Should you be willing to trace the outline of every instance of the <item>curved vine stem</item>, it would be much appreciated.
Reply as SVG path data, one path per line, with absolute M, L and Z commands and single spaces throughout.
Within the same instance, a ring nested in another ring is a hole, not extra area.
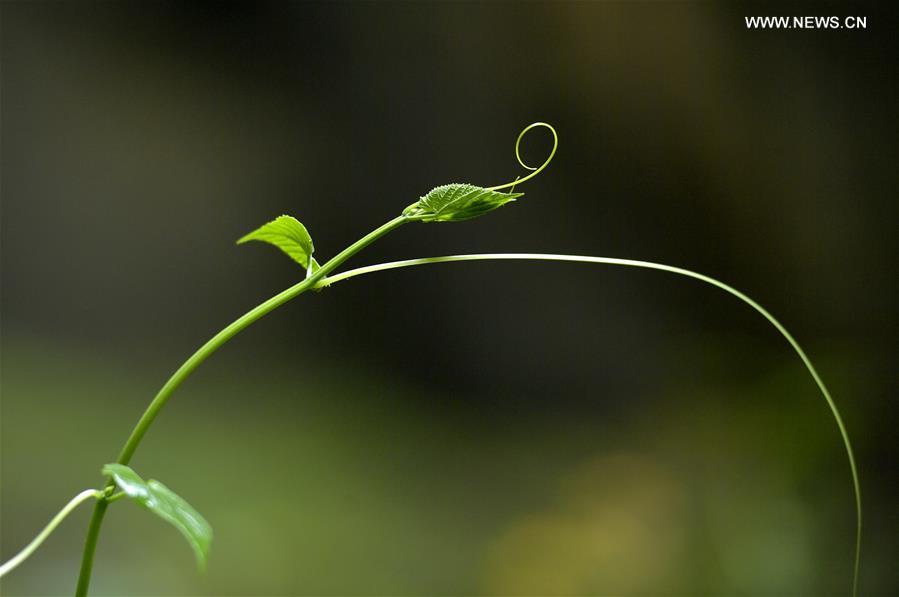
M 64 519 L 82 503 L 91 499 L 99 499 L 105 497 L 105 492 L 100 490 L 88 489 L 79 493 L 62 508 L 36 537 L 24 548 L 12 558 L 0 566 L 0 578 L 18 566 L 34 553 Z
M 399 216 L 389 221 L 363 237 L 339 253 L 309 277 L 269 299 L 246 313 L 219 332 L 198 349 L 195 353 L 176 370 L 154 398 L 141 416 L 124 445 L 116 461 L 127 465 L 144 436 L 161 410 L 175 391 L 191 374 L 203 362 L 236 334 L 266 314 L 315 286 L 319 281 L 355 254 L 391 231 L 408 222 L 415 221 L 414 217 Z M 78 582 L 76 588 L 76 597 L 86 597 L 89 588 L 93 565 L 93 561 L 100 530 L 110 499 L 98 499 L 90 522 L 84 545 Z M 112 480 L 107 480 L 107 488 L 113 486 Z
M 235 335 L 258 319 L 311 288 L 316 288 L 323 279 L 348 259 L 379 238 L 406 223 L 424 219 L 424 215 L 411 213 L 396 217 L 349 246 L 323 265 L 314 273 L 309 270 L 305 279 L 254 308 L 223 329 L 204 344 L 177 369 L 159 391 L 141 416 L 121 450 L 117 460 L 118 464 L 128 464 L 147 431 L 172 394 L 197 367 Z M 554 128 L 547 123 L 537 122 L 528 126 L 521 131 L 516 141 L 515 150 L 516 158 L 521 165 L 532 172 L 524 178 L 516 178 L 514 182 L 490 188 L 496 190 L 511 187 L 529 180 L 545 169 L 554 156 L 558 143 L 558 137 Z M 94 556 L 101 526 L 110 500 L 104 497 L 98 500 L 91 519 L 85 541 L 75 597 L 87 596 L 92 573 Z M 522 159 L 520 153 L 520 143 L 528 132 L 539 127 L 548 128 L 553 137 L 553 147 L 548 157 L 538 168 L 528 166 Z M 107 479 L 107 488 L 112 487 L 112 481 Z
M 572 255 L 517 253 L 459 255 L 398 261 L 363 267 L 327 277 L 349 258 L 376 240 L 405 223 L 425 219 L 427 215 L 415 212 L 394 218 L 343 250 L 314 273 L 307 272 L 307 278 L 252 309 L 210 339 L 178 368 L 156 395 L 135 426 L 118 457 L 119 464 L 127 464 L 158 414 L 176 389 L 198 366 L 236 334 L 266 314 L 310 289 L 320 289 L 350 278 L 374 272 L 427 264 L 484 260 L 533 260 L 564 261 L 638 267 L 664 271 L 696 279 L 717 287 L 735 296 L 759 312 L 774 326 L 796 351 L 821 391 L 836 421 L 848 456 L 855 494 L 857 522 L 853 588 L 856 595 L 860 552 L 862 521 L 861 494 L 855 461 L 849 437 L 838 410 L 826 387 L 801 347 L 783 326 L 767 311 L 746 295 L 715 279 L 686 269 L 644 261 Z M 103 492 L 91 490 L 79 494 L 23 552 L 2 567 L 2 572 L 6 573 L 31 554 L 69 512 L 82 502 L 94 496 L 97 500 L 85 542 L 76 596 L 84 596 L 88 591 L 99 532 L 108 504 L 121 495 L 111 495 L 114 485 L 110 479 Z M 558 135 L 552 126 L 543 122 L 536 122 L 523 129 L 516 140 L 515 153 L 518 163 L 530 173 L 511 182 L 487 188 L 492 191 L 514 188 L 536 176 L 546 168 L 554 157 L 558 144 Z M 549 155 L 539 167 L 530 166 L 521 158 L 520 145 L 527 133 L 536 128 L 547 128 L 552 135 L 553 143 Z
M 838 428 L 846 451 L 853 484 L 856 510 L 856 529 L 852 592 L 853 596 L 857 594 L 862 528 L 862 512 L 861 489 L 854 454 L 847 430 L 834 400 L 808 356 L 788 330 L 768 311 L 747 295 L 716 279 L 687 269 L 652 262 L 614 258 L 559 254 L 509 253 L 459 255 L 425 258 L 397 261 L 362 267 L 346 271 L 319 281 L 319 287 L 326 287 L 347 279 L 376 272 L 408 267 L 452 262 L 498 260 L 528 260 L 572 262 L 633 267 L 662 271 L 695 279 L 716 287 L 734 296 L 757 311 L 785 338 L 804 364 L 828 405 Z

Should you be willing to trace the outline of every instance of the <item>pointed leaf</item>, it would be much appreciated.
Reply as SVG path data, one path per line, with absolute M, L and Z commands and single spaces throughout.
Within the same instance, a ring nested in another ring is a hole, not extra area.
M 439 221 L 460 221 L 480 216 L 520 197 L 524 193 L 506 193 L 464 183 L 455 183 L 436 187 L 403 212 L 407 215 L 418 215 L 424 222 Z
M 251 241 L 259 241 L 268 243 L 277 247 L 299 264 L 305 269 L 309 268 L 310 259 L 314 251 L 312 239 L 304 225 L 294 218 L 287 215 L 283 215 L 239 239 L 236 244 L 241 244 Z
M 311 258 L 307 267 L 306 276 L 307 278 L 311 276 L 317 272 L 321 267 L 319 263 L 313 258 Z
M 205 569 L 210 545 L 213 537 L 212 529 L 208 522 L 191 506 L 182 498 L 173 492 L 160 482 L 152 479 L 146 482 L 130 467 L 119 464 L 106 464 L 102 470 L 103 474 L 112 477 L 117 485 L 129 498 L 151 511 L 177 528 L 188 542 L 195 553 L 198 566 L 201 570 Z

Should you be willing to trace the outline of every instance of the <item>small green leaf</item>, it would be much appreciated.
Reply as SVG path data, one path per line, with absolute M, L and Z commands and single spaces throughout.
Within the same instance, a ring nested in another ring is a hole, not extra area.
M 480 216 L 520 197 L 524 193 L 506 193 L 464 183 L 455 183 L 436 187 L 404 211 L 405 215 L 421 217 L 422 221 L 428 222 L 437 221 L 459 221 L 474 218 Z
M 177 528 L 189 543 L 196 556 L 198 567 L 204 571 L 207 562 L 209 549 L 213 536 L 212 528 L 202 516 L 184 500 L 160 482 L 152 479 L 146 482 L 130 467 L 119 464 L 107 464 L 102 468 L 102 473 L 113 478 L 120 489 L 131 499 L 159 516 Z
M 308 278 L 317 272 L 321 267 L 317 261 L 313 258 L 311 258 L 307 267 L 306 277 Z
M 314 251 L 312 239 L 304 225 L 294 218 L 287 215 L 283 215 L 239 239 L 236 244 L 241 244 L 251 241 L 259 241 L 268 243 L 277 247 L 308 271 L 310 266 L 310 259 Z

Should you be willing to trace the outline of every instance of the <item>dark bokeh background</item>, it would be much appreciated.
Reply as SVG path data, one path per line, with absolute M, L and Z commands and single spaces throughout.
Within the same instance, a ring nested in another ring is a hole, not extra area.
M 221 326 L 302 276 L 295 265 L 269 247 L 235 247 L 234 239 L 279 213 L 294 214 L 310 228 L 321 260 L 385 221 L 434 185 L 455 181 L 499 185 L 518 174 L 511 148 L 519 129 L 537 119 L 554 123 L 562 139 L 556 160 L 515 205 L 466 224 L 407 226 L 352 260 L 356 265 L 389 259 L 479 251 L 567 252 L 654 260 L 699 270 L 731 283 L 769 307 L 803 342 L 837 399 L 857 449 L 867 517 L 861 586 L 865 594 L 896 594 L 895 396 L 897 119 L 895 19 L 870 5 L 552 4 L 365 4 L 2 3 L 2 558 L 13 555 L 72 494 L 100 483 L 99 465 L 112 460 L 144 406 L 173 369 Z M 732 297 L 691 281 L 655 272 L 564 264 L 478 263 L 389 272 L 302 297 L 257 323 L 216 354 L 177 392 L 132 462 L 137 471 L 164 481 L 205 513 L 217 532 L 207 576 L 197 576 L 189 550 L 173 530 L 128 503 L 116 504 L 105 523 L 94 579 L 95 594 L 846 594 L 851 580 L 854 510 L 848 467 L 833 419 L 797 357 L 767 323 Z M 67 521 L 38 554 L 3 581 L 4 594 L 45 595 L 72 591 L 88 516 L 86 507 Z M 748 31 L 744 15 L 867 15 L 864 31 Z M 525 158 L 540 161 L 548 142 L 536 135 L 526 141 Z

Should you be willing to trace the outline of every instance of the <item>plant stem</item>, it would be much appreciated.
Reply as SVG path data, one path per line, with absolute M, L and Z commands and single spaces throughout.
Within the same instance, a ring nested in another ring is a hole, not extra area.
M 82 503 L 92 498 L 97 499 L 102 498 L 105 492 L 92 489 L 87 489 L 78 494 L 64 506 L 37 536 L 24 548 L 12 558 L 0 567 L 0 577 L 2 577 L 15 568 L 28 558 L 33 552 L 37 550 L 46 539 L 65 518 L 76 508 Z
M 762 315 L 787 341 L 798 355 L 826 400 L 840 433 L 848 459 L 853 485 L 856 510 L 856 529 L 852 592 L 853 596 L 857 594 L 862 528 L 862 502 L 860 484 L 854 454 L 847 430 L 835 402 L 811 361 L 799 344 L 781 323 L 758 303 L 743 293 L 718 280 L 702 274 L 681 268 L 652 262 L 624 259 L 574 255 L 519 253 L 500 253 L 496 254 L 476 254 L 435 257 L 398 261 L 363 267 L 347 271 L 321 281 L 318 286 L 324 287 L 356 276 L 399 268 L 440 263 L 491 260 L 533 260 L 575 262 L 634 267 L 657 270 L 692 278 L 714 286 L 736 297 Z
M 252 309 L 219 332 L 204 344 L 178 368 L 156 395 L 138 421 L 118 456 L 117 462 L 127 465 L 145 434 L 172 394 L 197 367 L 236 334 L 268 313 L 311 288 L 315 288 L 318 282 L 355 254 L 389 232 L 410 221 L 415 221 L 415 217 L 399 216 L 389 221 L 349 246 L 322 266 L 319 270 L 301 282 L 285 290 Z M 94 554 L 101 526 L 108 504 L 106 497 L 99 499 L 94 510 L 86 538 L 76 593 L 77 597 L 86 596 L 89 588 Z M 107 487 L 113 483 L 109 480 Z
M 118 463 L 127 464 L 151 424 L 172 393 L 201 363 L 237 333 L 261 317 L 311 288 L 319 289 L 356 276 L 399 268 L 440 263 L 489 260 L 538 260 L 588 263 L 635 267 L 663 271 L 692 278 L 714 286 L 734 296 L 753 308 L 772 324 L 797 353 L 827 402 L 839 430 L 848 457 L 856 504 L 856 536 L 852 596 L 857 594 L 862 525 L 861 490 L 853 451 L 846 428 L 836 405 L 825 385 L 805 352 L 783 325 L 758 303 L 743 293 L 711 277 L 678 267 L 644 261 L 575 255 L 512 253 L 457 255 L 397 261 L 353 269 L 329 278 L 326 276 L 352 256 L 379 238 L 403 224 L 418 218 L 400 216 L 388 222 L 351 245 L 325 264 L 313 275 L 264 302 L 241 317 L 218 333 L 191 356 L 172 376 L 155 397 L 138 422 L 120 453 Z M 103 518 L 110 499 L 105 494 L 92 491 L 88 496 L 98 498 L 86 539 L 76 596 L 87 595 L 95 549 Z M 65 515 L 61 512 L 50 525 L 55 526 Z M 53 529 L 49 527 L 39 537 L 41 541 Z M 63 510 L 66 514 L 78 504 L 70 504 Z M 40 543 L 31 543 L 26 550 L 33 551 Z

